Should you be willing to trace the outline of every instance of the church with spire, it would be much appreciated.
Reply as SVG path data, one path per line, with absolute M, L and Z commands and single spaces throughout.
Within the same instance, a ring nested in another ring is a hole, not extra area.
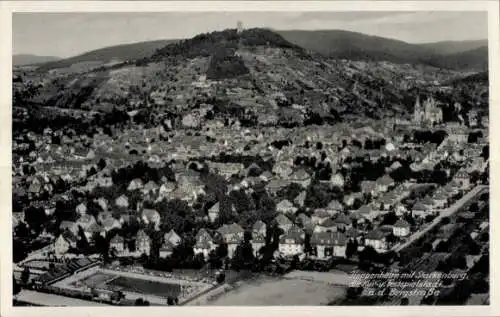
M 422 125 L 433 125 L 441 123 L 443 120 L 443 116 L 442 109 L 438 105 L 435 99 L 431 96 L 429 97 L 421 104 L 419 95 L 417 97 L 414 108 L 413 120 L 415 124 Z

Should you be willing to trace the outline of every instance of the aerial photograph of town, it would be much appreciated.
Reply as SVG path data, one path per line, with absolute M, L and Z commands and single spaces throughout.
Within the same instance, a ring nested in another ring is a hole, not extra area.
M 321 306 L 490 305 L 490 244 L 488 15 L 482 11 L 225 12 L 185 12 L 137 13 L 13 13 L 12 18 L 12 301 L 14 306 Z

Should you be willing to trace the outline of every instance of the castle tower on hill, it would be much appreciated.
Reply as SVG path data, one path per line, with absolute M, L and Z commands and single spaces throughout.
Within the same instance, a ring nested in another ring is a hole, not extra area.
M 237 33 L 241 33 L 243 30 L 243 23 L 242 21 L 238 21 L 237 24 Z

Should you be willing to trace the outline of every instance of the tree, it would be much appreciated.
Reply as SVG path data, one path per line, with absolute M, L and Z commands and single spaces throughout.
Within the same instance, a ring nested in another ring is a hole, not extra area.
M 225 277 L 225 273 L 222 272 L 218 274 L 216 278 L 217 283 L 220 284 L 224 283 L 226 275 Z
M 401 301 L 400 305 L 402 306 L 406 306 L 409 305 L 409 299 L 405 297 L 406 298 L 402 298 Z
M 357 240 L 353 239 L 350 239 L 347 244 L 346 249 L 346 257 L 349 258 L 350 258 L 357 252 L 358 244 Z
M 30 276 L 30 272 L 29 268 L 25 266 L 21 274 L 21 280 L 24 285 L 27 285 L 29 281 Z
M 13 276 L 13 295 L 17 295 L 21 290 L 21 286 L 17 283 L 16 279 Z
M 244 238 L 236 248 L 232 261 L 231 265 L 235 270 L 246 269 L 251 268 L 254 262 L 255 258 L 253 248 L 251 242 L 251 238 L 249 235 L 245 234 Z

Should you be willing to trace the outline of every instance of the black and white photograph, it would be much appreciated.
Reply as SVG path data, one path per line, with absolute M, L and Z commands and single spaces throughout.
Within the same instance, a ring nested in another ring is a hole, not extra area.
M 255 306 L 491 306 L 490 243 L 490 71 L 488 11 L 444 11 L 440 10 L 368 11 L 249 11 L 243 8 L 239 11 L 97 12 L 12 12 L 11 162 L 5 163 L 5 179 L 11 180 L 11 234 L 12 291 L 12 308 L 149 306 Z

